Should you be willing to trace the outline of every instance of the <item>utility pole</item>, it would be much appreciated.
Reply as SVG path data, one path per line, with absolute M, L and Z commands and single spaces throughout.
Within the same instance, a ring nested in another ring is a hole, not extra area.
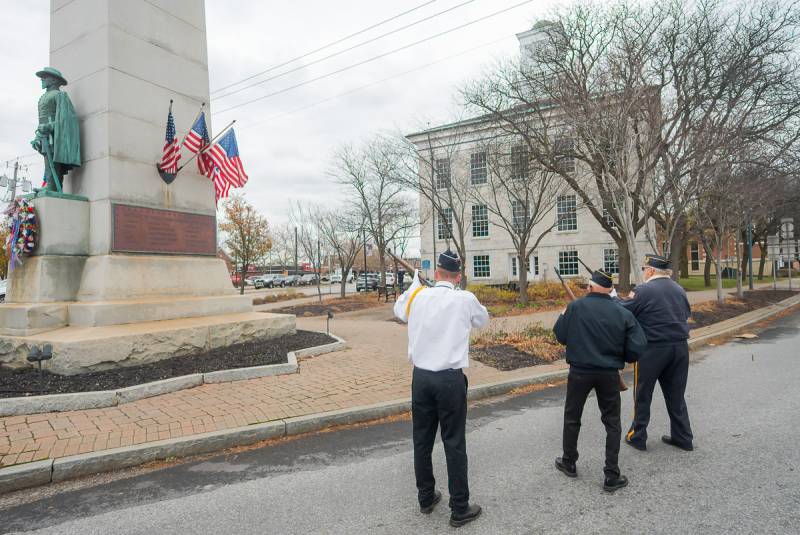
M 435 266 L 437 261 L 436 250 L 437 226 L 437 211 L 435 205 L 434 199 L 436 196 L 436 181 L 434 159 L 430 132 L 428 132 L 427 137 L 429 153 L 429 157 L 431 170 L 431 181 L 432 225 L 432 261 L 431 265 Z M 428 128 L 430 127 L 430 123 L 428 123 Z
M 295 236 L 294 237 L 294 275 L 296 276 L 298 273 L 298 230 L 295 225 L 294 232 Z
M 749 290 L 754 290 L 753 269 L 752 239 L 752 223 L 748 220 L 747 229 L 748 267 L 748 284 Z
M 367 284 L 367 251 L 366 232 L 365 227 L 362 227 L 363 248 L 364 266 L 364 270 L 363 274 L 364 278 L 364 291 L 366 292 L 368 291 Z

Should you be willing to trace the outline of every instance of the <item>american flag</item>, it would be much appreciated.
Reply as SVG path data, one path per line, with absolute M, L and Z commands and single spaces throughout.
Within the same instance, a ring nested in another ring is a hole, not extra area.
M 216 169 L 211 180 L 229 183 L 229 187 L 235 187 L 239 188 L 244 186 L 248 179 L 241 162 L 239 155 L 238 147 L 234 130 L 230 129 L 217 143 L 206 151 Z M 219 175 L 217 178 L 217 171 Z
M 162 157 L 159 168 L 164 172 L 173 174 L 177 172 L 177 166 L 181 157 L 180 148 L 176 136 L 176 130 L 172 112 L 170 108 L 167 122 L 165 140 Z
M 227 198 L 229 195 L 231 184 L 223 179 L 221 172 L 218 167 L 214 167 L 212 173 L 211 179 L 212 179 L 214 185 L 215 195 L 215 201 L 219 202 L 219 199 L 223 198 Z
M 187 148 L 194 155 L 209 145 L 210 138 L 206 124 L 204 112 L 201 112 L 184 141 L 183 146 Z M 213 169 L 206 154 L 202 152 L 197 159 L 197 163 L 199 172 L 210 177 Z

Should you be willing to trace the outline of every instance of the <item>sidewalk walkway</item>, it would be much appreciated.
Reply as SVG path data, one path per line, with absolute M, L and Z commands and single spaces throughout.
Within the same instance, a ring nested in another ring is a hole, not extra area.
M 406 327 L 392 321 L 391 305 L 342 315 L 332 321 L 331 330 L 351 344 L 351 349 L 301 360 L 299 373 L 227 383 L 210 384 L 108 408 L 0 418 L 0 467 L 50 458 L 56 458 L 255 424 L 275 420 L 407 398 L 410 390 L 411 370 L 406 354 Z M 502 372 L 473 361 L 467 373 L 471 385 L 486 384 L 566 368 L 563 361 L 550 365 Z M 325 331 L 325 318 L 297 318 L 298 328 Z M 521 316 L 519 321 L 531 321 L 531 316 Z

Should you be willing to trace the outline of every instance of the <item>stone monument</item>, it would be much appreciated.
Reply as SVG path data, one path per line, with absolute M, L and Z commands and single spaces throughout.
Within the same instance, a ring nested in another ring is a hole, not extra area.
M 70 170 L 61 195 L 49 193 L 32 199 L 39 219 L 39 242 L 34 253 L 10 274 L 6 303 L 0 307 L 0 363 L 24 364 L 30 345 L 52 343 L 55 356 L 48 366 L 58 373 L 73 373 L 202 352 L 215 347 L 294 332 L 294 316 L 253 313 L 251 297 L 236 294 L 223 261 L 216 256 L 216 213 L 213 183 L 188 165 L 169 186 L 161 179 L 154 165 L 161 155 L 168 104 L 172 98 L 179 138 L 186 133 L 202 102 L 209 102 L 209 95 L 204 2 L 195 0 L 51 0 L 50 63 L 64 82 L 69 79 L 69 93 L 80 123 L 80 167 Z

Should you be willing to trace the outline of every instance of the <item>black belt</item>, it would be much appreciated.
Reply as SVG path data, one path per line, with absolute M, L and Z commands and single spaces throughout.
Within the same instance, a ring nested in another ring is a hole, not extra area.
M 440 370 L 436 371 L 428 370 L 414 366 L 414 371 L 419 371 L 425 373 L 437 374 L 438 373 L 446 373 L 459 372 L 463 373 L 463 369 L 461 368 L 452 368 Z

